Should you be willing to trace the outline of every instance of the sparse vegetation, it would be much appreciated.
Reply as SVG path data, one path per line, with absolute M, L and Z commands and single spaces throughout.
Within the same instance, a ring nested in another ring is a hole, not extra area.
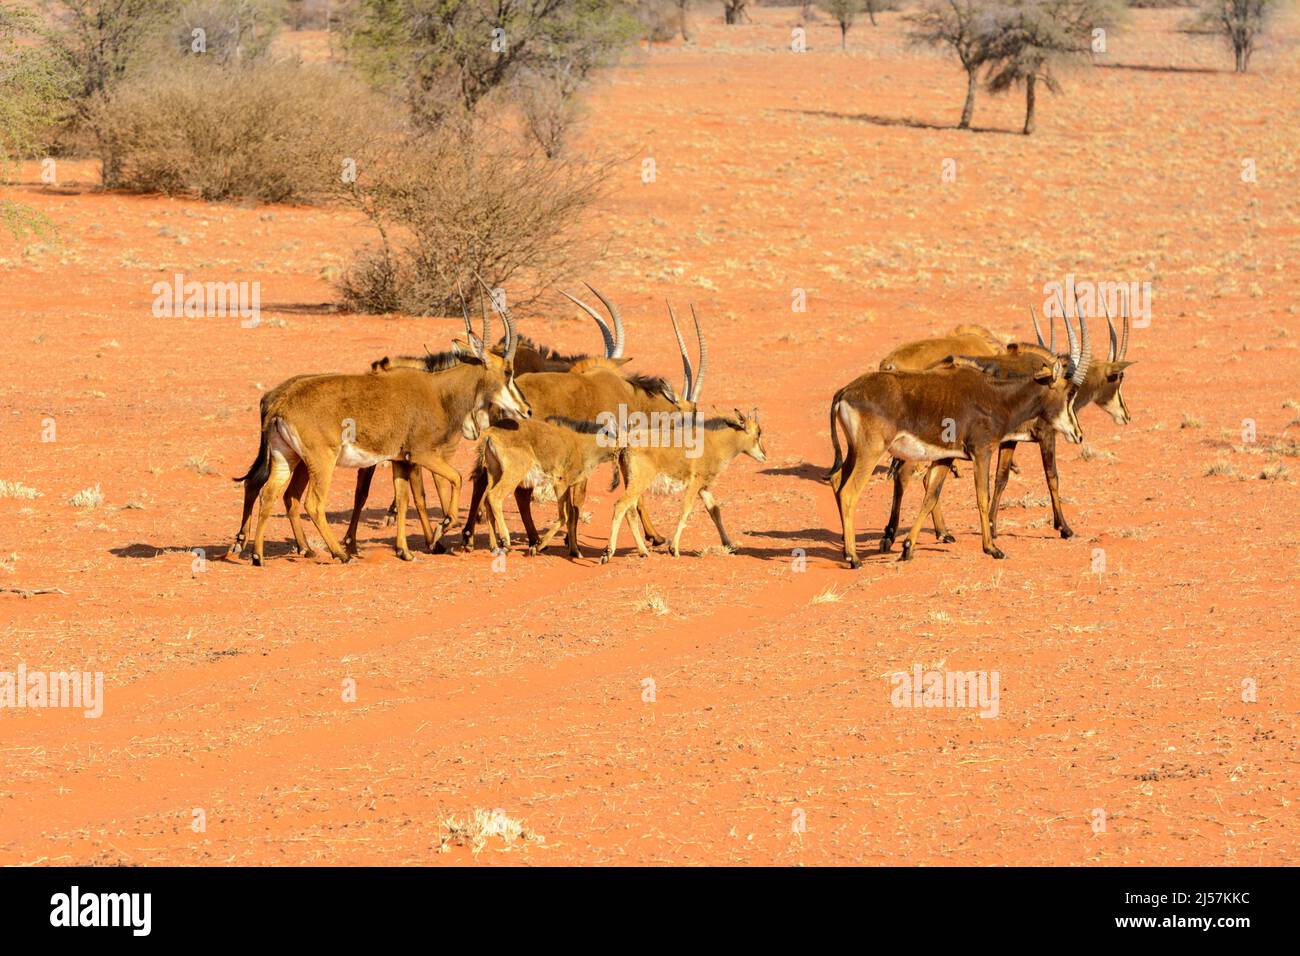
M 544 842 L 544 837 L 530 830 L 521 822 L 509 817 L 501 810 L 488 811 L 477 808 L 469 818 L 463 820 L 450 816 L 442 822 L 447 831 L 440 841 L 439 852 L 448 852 L 454 847 L 469 847 L 475 856 L 489 845 L 489 840 L 496 838 L 501 840 L 506 850 L 517 848 L 521 844 Z
M 1218 476 L 1235 477 L 1237 473 L 1235 466 L 1229 461 L 1225 459 L 1218 459 L 1208 467 L 1204 473 L 1205 477 Z
M 843 592 L 838 591 L 832 586 L 827 586 L 824 590 L 813 596 L 810 603 L 816 605 L 826 603 L 832 603 L 840 601 L 844 596 Z
M 98 484 L 92 488 L 87 488 L 78 492 L 68 500 L 71 505 L 80 509 L 91 510 L 98 508 L 103 502 L 104 497 Z
M 584 212 L 601 193 L 607 166 L 572 160 L 552 160 L 536 150 L 510 149 L 481 127 L 475 132 L 449 129 L 410 140 L 363 164 L 348 197 L 372 222 L 380 236 L 380 247 L 362 253 L 339 283 L 345 302 L 353 308 L 374 312 L 403 311 L 415 314 L 459 314 L 457 283 L 472 291 L 476 270 L 492 287 L 510 285 L 511 307 L 528 303 L 544 286 L 569 276 L 591 253 L 578 231 Z
M 1203 425 L 1202 420 L 1190 413 L 1184 413 L 1180 423 L 1180 429 L 1200 429 Z
M 12 482 L 0 479 L 0 499 L 8 498 L 29 500 L 40 496 L 40 492 L 33 488 L 16 481 Z
M 100 98 L 87 112 L 85 123 L 115 160 L 114 184 L 133 190 L 195 195 L 206 200 L 253 199 L 267 202 L 318 199 L 337 189 L 347 161 L 361 156 L 365 142 L 385 136 L 387 108 L 381 99 L 334 70 L 264 62 L 229 70 L 197 59 L 180 62 L 122 83 L 111 98 Z
M 632 610 L 636 613 L 650 613 L 656 616 L 663 616 L 669 614 L 669 609 L 664 599 L 651 588 L 647 587 L 642 597 L 632 604 Z
M 1198 25 L 1219 34 L 1234 52 L 1235 72 L 1243 73 L 1248 71 L 1250 60 L 1258 44 L 1260 36 L 1287 0 L 1200 0 L 1197 18 Z

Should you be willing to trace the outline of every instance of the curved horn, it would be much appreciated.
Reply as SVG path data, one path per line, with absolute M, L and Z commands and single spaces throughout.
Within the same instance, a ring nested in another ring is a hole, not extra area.
M 477 338 L 474 333 L 466 301 L 463 294 L 463 289 L 458 277 L 457 281 L 458 295 L 460 300 L 462 311 L 464 324 L 467 335 L 467 340 L 476 355 L 482 358 L 482 345 Z
M 610 358 L 622 358 L 624 348 L 624 328 L 618 308 L 589 283 L 584 283 L 598 298 L 609 312 L 614 326 L 615 343 Z
M 1123 301 L 1122 324 L 1122 336 L 1117 355 L 1118 360 L 1124 360 L 1126 356 L 1129 341 L 1130 321 L 1130 310 L 1128 304 L 1128 296 L 1126 288 L 1123 293 L 1124 297 Z
M 1047 348 L 1047 344 L 1043 338 L 1037 320 L 1035 311 L 1032 304 L 1030 306 L 1031 318 L 1038 346 Z
M 675 319 L 675 315 L 670 302 L 667 303 L 670 318 L 679 348 L 684 369 L 684 381 L 683 396 L 690 401 L 693 377 L 692 370 L 685 343 Z
M 512 316 L 509 309 L 505 304 L 504 297 L 500 303 L 493 297 L 492 291 L 476 271 L 475 276 L 481 287 L 492 299 L 494 307 L 499 313 L 505 329 L 505 346 L 503 358 L 507 364 L 513 361 L 518 341 Z
M 1082 385 L 1092 358 L 1089 332 L 1086 318 L 1079 308 L 1078 294 L 1076 290 L 1076 316 L 1079 326 L 1081 340 L 1079 346 L 1079 358 L 1071 376 L 1071 381 L 1077 386 Z
M 606 358 L 616 357 L 614 353 L 615 347 L 615 340 L 608 326 L 599 314 L 589 306 L 563 290 L 558 290 L 563 295 L 588 314 L 599 326 L 604 343 Z
M 1116 330 L 1114 326 L 1107 302 L 1104 296 L 1100 296 L 1107 321 L 1109 339 L 1108 362 L 1112 362 L 1116 360 L 1118 352 L 1118 343 Z
M 1079 359 L 1078 348 L 1078 341 L 1066 311 L 1064 301 L 1058 288 L 1057 293 L 1058 304 L 1061 311 L 1069 345 L 1069 361 L 1068 374 L 1072 377 Z
M 692 302 L 690 307 L 697 335 L 699 354 L 699 366 L 693 384 L 693 390 L 689 396 L 691 400 L 697 402 L 707 366 L 707 344 L 702 332 L 701 325 Z

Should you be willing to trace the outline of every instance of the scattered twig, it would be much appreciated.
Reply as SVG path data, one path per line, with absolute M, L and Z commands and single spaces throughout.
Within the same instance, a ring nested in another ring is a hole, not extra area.
M 36 595 L 51 594 L 68 594 L 63 589 L 55 587 L 38 587 L 34 588 L 14 587 L 0 587 L 0 593 L 14 593 L 19 595 L 24 598 L 29 598 Z

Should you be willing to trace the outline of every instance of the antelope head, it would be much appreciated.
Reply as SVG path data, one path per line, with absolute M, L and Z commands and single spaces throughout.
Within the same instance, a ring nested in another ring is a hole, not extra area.
M 738 409 L 734 409 L 736 416 L 736 424 L 744 435 L 740 451 L 761 463 L 766 461 L 766 453 L 762 443 L 762 429 L 759 420 L 759 412 L 755 407 L 747 417 Z
M 473 410 L 467 418 L 463 430 L 466 437 L 475 438 L 491 417 L 528 418 L 531 414 L 531 408 L 516 382 L 514 372 L 514 355 L 519 342 L 512 315 L 504 303 L 500 303 L 499 310 L 505 329 L 506 344 L 501 356 L 485 348 L 484 342 L 489 341 L 490 323 L 486 308 L 483 309 L 483 331 L 481 336 L 476 337 L 471 330 L 468 310 L 462 293 L 461 302 L 470 351 L 457 350 L 461 363 L 481 365 L 486 372 Z M 476 277 L 484 290 L 491 292 L 476 271 Z
M 1109 333 L 1109 347 L 1107 361 L 1099 368 L 1101 383 L 1093 401 L 1109 414 L 1117 425 L 1127 425 L 1131 418 L 1122 394 L 1122 387 L 1125 369 L 1133 363 L 1126 358 L 1130 329 L 1130 318 L 1126 299 L 1122 306 L 1122 336 L 1117 334 L 1108 306 L 1103 298 Z

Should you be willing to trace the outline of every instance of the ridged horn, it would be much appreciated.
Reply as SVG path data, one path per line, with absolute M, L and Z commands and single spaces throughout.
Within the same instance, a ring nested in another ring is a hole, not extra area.
M 598 298 L 609 312 L 614 326 L 614 348 L 610 358 L 622 358 L 625 342 L 624 329 L 619 309 L 601 293 L 588 283 L 584 283 Z
M 666 302 L 679 349 L 684 369 L 684 383 L 683 394 L 686 399 L 690 400 L 693 378 L 692 369 L 684 340 L 677 322 L 670 302 Z
M 604 342 L 606 358 L 614 358 L 615 340 L 609 327 L 597 312 L 585 303 L 563 290 L 558 290 L 563 295 L 588 314 L 598 325 Z

